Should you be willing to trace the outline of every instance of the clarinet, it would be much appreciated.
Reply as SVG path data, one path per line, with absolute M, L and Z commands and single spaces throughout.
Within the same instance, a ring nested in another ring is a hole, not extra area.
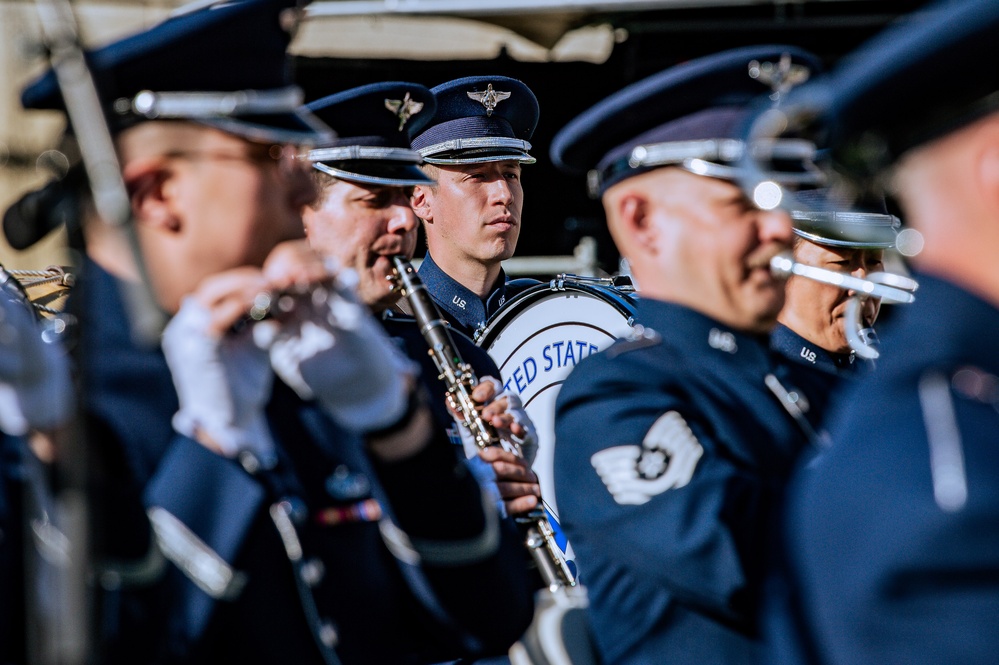
M 457 351 L 447 326 L 430 296 L 408 259 L 398 255 L 391 258 L 395 269 L 391 279 L 409 302 L 418 325 L 429 347 L 429 353 L 440 373 L 439 377 L 447 386 L 447 400 L 462 419 L 462 424 L 470 429 L 479 448 L 500 445 L 523 457 L 518 445 L 502 441 L 492 426 L 483 420 L 471 393 L 479 381 L 470 365 L 463 360 Z M 543 510 L 539 507 L 525 515 L 514 518 L 525 534 L 525 543 L 544 581 L 552 591 L 565 587 L 575 587 L 577 582 L 554 538 L 554 531 Z

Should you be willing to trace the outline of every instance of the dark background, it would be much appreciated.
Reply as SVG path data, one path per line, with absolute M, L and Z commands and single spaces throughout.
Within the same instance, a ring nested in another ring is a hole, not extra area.
M 580 237 L 588 235 L 598 239 L 602 267 L 610 273 L 616 270 L 617 255 L 604 224 L 600 203 L 588 199 L 582 179 L 562 175 L 551 164 L 547 154 L 552 137 L 573 117 L 620 88 L 680 62 L 735 47 L 757 44 L 791 44 L 816 53 L 828 67 L 893 21 L 926 4 L 926 0 L 831 0 L 824 2 L 784 2 L 752 6 L 662 10 L 603 16 L 602 20 L 627 31 L 627 39 L 616 45 L 609 59 L 600 65 L 577 62 L 519 62 L 502 53 L 496 59 L 432 61 L 324 58 L 296 58 L 296 79 L 304 89 L 308 101 L 348 88 L 377 81 L 407 80 L 431 86 L 462 76 L 500 74 L 523 80 L 537 95 L 541 109 L 540 120 L 532 141 L 536 164 L 525 167 L 523 180 L 525 189 L 524 224 L 517 251 L 517 256 L 570 254 Z

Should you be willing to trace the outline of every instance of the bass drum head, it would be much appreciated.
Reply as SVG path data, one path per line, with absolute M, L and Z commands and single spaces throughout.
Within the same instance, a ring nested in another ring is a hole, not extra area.
M 539 479 L 544 505 L 555 530 L 558 543 L 570 559 L 572 554 L 558 525 L 558 512 L 553 482 L 554 426 L 555 403 L 562 383 L 580 360 L 609 346 L 614 340 L 630 333 L 635 304 L 632 297 L 614 288 L 565 282 L 564 290 L 554 290 L 546 283 L 518 295 L 492 317 L 476 343 L 488 352 L 500 369 L 505 389 L 519 395 L 537 430 L 539 445 L 533 468 Z

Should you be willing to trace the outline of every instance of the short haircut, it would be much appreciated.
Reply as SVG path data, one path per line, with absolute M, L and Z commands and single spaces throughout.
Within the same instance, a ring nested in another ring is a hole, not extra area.
M 325 201 L 328 190 L 339 180 L 337 178 L 312 167 L 310 170 L 313 183 L 317 191 L 317 195 L 313 201 L 308 206 L 314 210 L 319 210 Z
M 440 170 L 437 165 L 428 163 L 423 163 L 420 167 L 423 172 L 429 177 L 434 180 L 434 183 L 425 185 L 433 189 L 437 189 L 437 183 L 440 174 Z

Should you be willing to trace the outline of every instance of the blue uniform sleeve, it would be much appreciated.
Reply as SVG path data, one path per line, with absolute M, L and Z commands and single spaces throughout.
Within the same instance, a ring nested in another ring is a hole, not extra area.
M 765 513 L 761 483 L 748 465 L 731 455 L 704 412 L 682 386 L 682 381 L 668 381 L 656 375 L 656 368 L 598 356 L 580 365 L 568 379 L 558 399 L 556 418 L 556 493 L 562 524 L 577 553 L 584 580 L 607 571 L 593 570 L 593 564 L 625 568 L 629 577 L 660 586 L 673 599 L 725 620 L 743 621 L 755 600 L 755 581 L 761 579 L 761 531 Z M 587 562 L 587 552 L 601 553 Z
M 849 408 L 838 409 L 831 422 L 834 444 L 802 472 L 790 491 L 787 525 L 791 591 L 799 606 L 793 618 L 772 607 L 781 628 L 798 616 L 806 639 L 832 662 L 853 663 L 993 663 L 999 646 L 995 623 L 999 613 L 999 580 L 996 554 L 999 550 L 999 462 L 994 441 L 999 418 L 993 405 L 970 400 L 950 389 L 949 375 L 938 391 L 889 375 L 855 389 Z M 962 504 L 948 504 L 933 493 L 956 479 L 932 468 L 935 446 L 953 446 L 949 452 L 963 457 L 960 474 L 968 492 Z M 941 423 L 949 420 L 954 424 L 954 438 L 930 443 L 927 422 Z M 938 410 L 927 411 L 920 400 L 936 403 Z M 884 418 L 883 405 L 891 403 L 891 419 Z

